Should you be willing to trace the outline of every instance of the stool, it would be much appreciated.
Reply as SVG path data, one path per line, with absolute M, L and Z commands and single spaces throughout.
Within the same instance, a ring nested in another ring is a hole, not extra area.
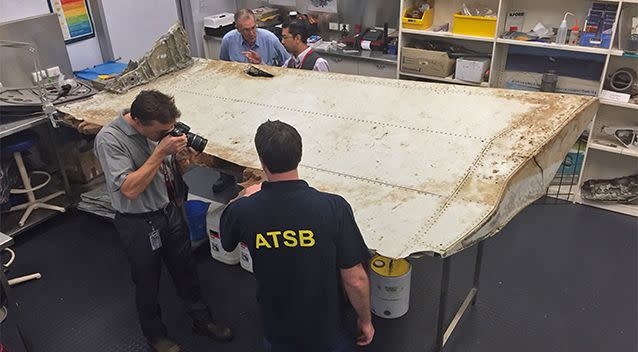
M 44 175 L 46 179 L 44 182 L 34 187 L 31 185 L 31 181 L 24 164 L 21 153 L 32 147 L 37 142 L 37 135 L 30 133 L 26 133 L 11 139 L 6 146 L 3 146 L 3 153 L 11 153 L 15 159 L 24 188 L 20 189 L 11 189 L 10 194 L 27 194 L 28 202 L 15 206 L 11 207 L 9 211 L 14 211 L 26 209 L 18 224 L 21 228 L 25 224 L 28 218 L 35 209 L 47 209 L 61 212 L 65 212 L 65 208 L 45 203 L 48 201 L 65 194 L 65 191 L 60 191 L 38 199 L 35 198 L 34 192 L 46 186 L 51 181 L 51 177 L 49 173 L 42 171 L 33 171 L 32 174 Z

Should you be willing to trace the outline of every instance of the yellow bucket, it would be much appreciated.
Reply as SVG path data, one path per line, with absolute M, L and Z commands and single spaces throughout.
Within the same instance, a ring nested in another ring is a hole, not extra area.
M 403 28 L 410 29 L 424 30 L 429 28 L 432 26 L 434 9 L 432 8 L 424 12 L 421 19 L 408 17 L 406 15 L 412 12 L 413 8 L 408 8 L 402 17 Z
M 484 37 L 494 37 L 496 32 L 496 18 L 479 16 L 468 16 L 456 14 L 454 16 L 452 32 L 456 34 Z
M 411 267 L 410 263 L 405 259 L 393 259 L 379 255 L 377 255 L 372 258 L 371 263 L 371 267 L 373 271 L 382 276 L 389 277 L 398 277 L 402 276 L 406 274 L 410 271 Z
M 391 319 L 400 317 L 406 314 L 409 308 L 409 303 L 411 276 L 411 265 L 406 259 L 393 259 L 377 255 L 375 255 L 370 262 L 371 309 L 374 314 L 382 318 Z

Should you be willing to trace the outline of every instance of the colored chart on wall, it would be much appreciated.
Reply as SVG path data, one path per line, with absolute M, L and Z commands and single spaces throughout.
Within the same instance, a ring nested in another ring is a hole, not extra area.
M 65 44 L 92 37 L 95 35 L 92 21 L 88 5 L 86 0 L 48 0 L 50 10 L 57 14 L 65 41 Z

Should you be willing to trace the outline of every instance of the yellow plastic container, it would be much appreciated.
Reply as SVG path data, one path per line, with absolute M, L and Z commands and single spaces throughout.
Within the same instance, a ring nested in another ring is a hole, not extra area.
M 432 26 L 434 9 L 432 8 L 423 13 L 423 15 L 421 19 L 407 17 L 407 14 L 412 12 L 413 8 L 408 8 L 402 17 L 402 21 L 403 27 L 407 29 L 411 29 L 424 30 L 429 28 Z
M 455 13 L 453 23 L 453 33 L 458 34 L 483 37 L 494 37 L 496 32 L 496 18 L 477 16 L 468 16 L 457 14 Z

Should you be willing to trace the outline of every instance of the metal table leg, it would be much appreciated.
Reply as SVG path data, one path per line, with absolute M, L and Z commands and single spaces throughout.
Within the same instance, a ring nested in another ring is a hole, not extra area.
M 450 257 L 443 258 L 441 282 L 438 313 L 436 329 L 437 329 L 436 339 L 433 352 L 441 352 L 443 348 L 469 306 L 475 304 L 479 286 L 481 264 L 483 253 L 483 242 L 479 242 L 477 246 L 477 252 L 475 261 L 473 282 L 473 286 L 468 293 L 449 325 L 445 329 L 446 308 L 448 296 L 450 273 Z
M 62 144 L 58 143 L 60 139 L 56 130 L 51 124 L 47 124 L 47 128 L 49 135 L 50 141 L 53 145 L 53 152 L 56 163 L 60 170 L 60 173 L 62 177 L 63 185 L 67 197 L 72 203 L 76 202 L 71 192 L 70 184 L 67 176 L 65 166 L 63 160 L 60 156 L 57 146 Z
M 447 258 L 443 258 L 441 284 L 440 289 L 439 304 L 437 322 L 437 332 L 435 346 L 435 351 L 441 351 L 446 342 L 445 339 L 443 326 L 445 322 L 446 312 L 447 299 L 449 286 L 450 262 L 450 257 L 445 257 Z

